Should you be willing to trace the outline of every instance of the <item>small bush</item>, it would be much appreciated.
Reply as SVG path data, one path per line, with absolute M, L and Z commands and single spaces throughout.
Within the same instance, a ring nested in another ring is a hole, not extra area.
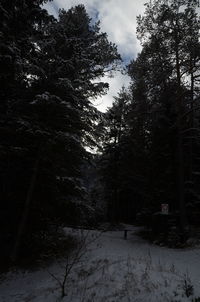
M 188 273 L 184 275 L 184 278 L 183 278 L 181 287 L 183 291 L 185 296 L 188 297 L 188 298 L 194 294 L 194 287 L 192 283 L 190 278 L 189 277 Z
M 64 257 L 74 249 L 77 244 L 75 240 L 72 236 L 66 236 L 62 228 L 56 229 L 52 228 L 52 229 L 44 232 L 40 232 L 33 235 L 26 239 L 23 244 L 23 249 L 20 255 L 20 257 L 17 263 L 19 267 L 31 269 L 37 268 L 39 266 L 48 264 L 56 258 Z
M 193 298 L 192 301 L 193 302 L 200 302 L 200 297 L 195 297 L 197 298 Z

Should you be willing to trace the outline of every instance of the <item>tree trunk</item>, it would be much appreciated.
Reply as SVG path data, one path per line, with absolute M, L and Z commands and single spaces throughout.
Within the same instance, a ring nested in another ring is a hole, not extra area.
M 33 195 L 37 177 L 39 164 L 39 157 L 38 157 L 35 162 L 33 170 L 33 172 L 28 190 L 26 198 L 22 215 L 21 220 L 18 227 L 16 238 L 13 250 L 11 254 L 11 260 L 14 262 L 16 262 L 18 258 L 20 250 L 23 237 L 25 231 L 28 218 L 30 209 L 30 205 L 32 200 Z
M 192 130 L 194 127 L 194 77 L 192 69 L 192 62 L 191 64 L 191 89 L 190 87 L 191 93 L 191 102 L 190 109 L 191 111 L 190 126 Z M 192 183 L 193 181 L 193 134 L 191 134 L 190 142 L 189 155 L 189 179 Z
M 183 141 L 181 128 L 178 127 L 178 141 L 177 145 L 178 165 L 178 174 L 177 172 L 178 180 L 178 191 L 179 201 L 180 219 L 180 227 L 183 232 L 187 224 L 186 212 L 185 201 L 185 197 L 184 178 L 184 162 L 183 145 Z
M 184 174 L 184 162 L 183 141 L 182 124 L 183 108 L 183 104 L 181 86 L 181 75 L 180 68 L 179 47 L 179 42 L 178 37 L 176 32 L 176 65 L 177 85 L 178 85 L 177 90 L 177 136 L 178 134 L 177 143 L 177 155 L 178 167 L 177 172 L 178 194 L 179 203 L 180 219 L 180 227 L 183 232 L 187 224 L 187 223 L 185 201 Z

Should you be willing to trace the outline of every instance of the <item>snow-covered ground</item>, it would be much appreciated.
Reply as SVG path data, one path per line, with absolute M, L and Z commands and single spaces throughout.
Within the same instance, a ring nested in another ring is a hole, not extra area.
M 66 233 L 73 233 L 75 237 L 83 233 L 87 238 L 87 242 L 86 246 L 87 250 L 81 258 L 78 256 L 84 251 L 82 250 L 70 259 L 62 260 L 58 260 L 53 264 L 47 268 L 32 272 L 12 271 L 1 277 L 0 282 L 0 302 L 21 302 L 25 301 L 44 302 L 44 301 L 51 302 L 61 301 L 66 302 L 115 302 L 119 301 L 126 302 L 163 302 L 167 301 L 172 302 L 186 301 L 199 302 L 196 297 L 200 297 L 200 247 L 183 249 L 169 249 L 165 247 L 161 247 L 150 244 L 136 235 L 137 228 L 132 226 L 127 226 L 129 230 L 127 241 L 123 237 L 123 231 L 108 231 L 102 233 L 98 231 L 83 232 L 79 230 L 66 229 Z M 69 269 L 72 262 L 74 262 L 70 272 L 67 276 L 65 287 L 65 297 L 61 300 L 61 284 L 64 280 L 65 268 Z

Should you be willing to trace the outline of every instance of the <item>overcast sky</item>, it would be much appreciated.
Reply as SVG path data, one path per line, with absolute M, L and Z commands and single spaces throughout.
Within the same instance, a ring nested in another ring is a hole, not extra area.
M 136 37 L 136 16 L 143 13 L 144 9 L 144 4 L 148 0 L 77 0 L 55 0 L 52 2 L 48 2 L 45 6 L 51 14 L 57 15 L 60 8 L 70 9 L 69 8 L 78 4 L 84 4 L 89 15 L 93 18 L 98 18 L 101 22 L 101 30 L 107 33 L 109 40 L 118 46 L 118 50 L 124 60 L 124 64 L 127 64 L 131 59 L 135 58 L 138 52 L 141 49 Z M 116 96 L 120 89 L 123 85 L 127 86 L 129 81 L 128 77 L 124 75 L 121 75 L 118 71 L 113 78 L 106 78 L 106 80 L 109 84 L 110 88 L 108 94 L 100 99 L 97 99 L 95 103 L 100 111 L 105 111 L 108 106 L 111 106 L 113 100 L 113 96 Z

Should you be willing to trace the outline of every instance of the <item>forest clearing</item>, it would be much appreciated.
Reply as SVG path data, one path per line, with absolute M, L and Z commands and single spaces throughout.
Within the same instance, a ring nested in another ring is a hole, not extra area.
M 149 243 L 136 234 L 141 229 L 133 226 L 121 225 L 119 230 L 100 232 L 66 228 L 65 230 L 66 234 L 72 234 L 80 239 L 83 235 L 87 238 L 82 257 L 75 261 L 71 271 L 68 275 L 65 285 L 65 296 L 62 298 L 62 291 L 58 280 L 63 281 L 65 273 L 65 267 L 68 260 L 68 266 L 74 259 L 72 255 L 70 260 L 63 259 L 59 259 L 49 266 L 35 271 L 19 270 L 9 272 L 1 277 L 0 292 L 0 302 L 23 302 L 27 301 L 40 302 L 46 301 L 50 302 L 61 301 L 66 302 L 93 301 L 98 302 L 102 301 L 129 302 L 137 301 L 143 302 L 148 300 L 152 302 L 169 301 L 185 301 L 200 301 L 196 298 L 200 296 L 200 281 L 199 277 L 200 265 L 199 259 L 200 255 L 200 244 L 194 248 L 176 249 L 171 249 L 164 247 L 160 247 Z M 127 239 L 125 241 L 123 228 L 129 228 Z
M 151 0 L 146 3 L 142 0 L 86 0 L 82 3 L 78 0 L 0 0 L 0 255 L 0 302 L 54 302 L 58 301 L 71 302 L 200 302 L 200 96 L 200 4 L 198 0 Z

